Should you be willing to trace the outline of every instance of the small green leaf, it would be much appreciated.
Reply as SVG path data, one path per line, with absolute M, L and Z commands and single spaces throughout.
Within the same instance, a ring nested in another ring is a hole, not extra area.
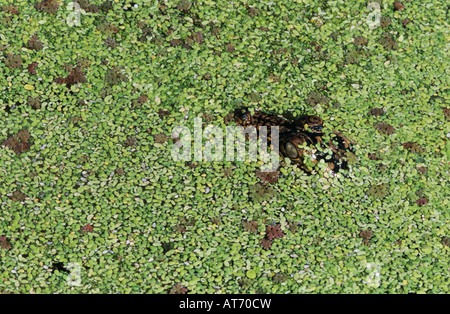
M 248 270 L 246 274 L 248 278 L 252 279 L 256 278 L 256 274 L 255 270 L 251 269 L 252 270 Z

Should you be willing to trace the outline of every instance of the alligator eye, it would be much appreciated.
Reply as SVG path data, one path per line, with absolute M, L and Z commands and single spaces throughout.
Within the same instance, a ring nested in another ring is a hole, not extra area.
M 310 125 L 311 129 L 320 131 L 323 127 L 323 122 L 321 118 L 316 116 L 310 116 L 307 122 Z
M 286 155 L 290 158 L 294 159 L 298 157 L 298 151 L 294 144 L 290 143 L 292 142 L 287 142 L 285 145 L 285 149 Z

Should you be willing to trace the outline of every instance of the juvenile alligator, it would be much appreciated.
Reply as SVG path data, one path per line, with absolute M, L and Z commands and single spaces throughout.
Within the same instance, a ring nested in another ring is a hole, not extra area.
M 324 133 L 322 132 L 323 126 L 323 121 L 320 117 L 313 115 L 303 115 L 298 117 L 288 116 L 283 117 L 258 111 L 253 114 L 246 108 L 241 108 L 234 111 L 234 121 L 239 125 L 244 127 L 253 126 L 258 130 L 262 126 L 267 126 L 269 131 L 271 126 L 279 126 L 279 148 L 281 156 L 289 158 L 307 173 L 311 173 L 311 169 L 306 166 L 304 162 L 304 158 L 305 154 L 311 154 L 311 152 L 300 147 L 304 142 L 308 146 L 314 146 L 319 142 L 322 149 L 330 148 L 331 152 L 331 156 L 323 152 L 318 152 L 313 155 L 313 162 L 316 163 L 323 159 L 328 165 L 328 169 L 333 173 L 337 173 L 340 169 L 347 170 L 348 166 L 345 156 L 348 151 L 354 153 L 354 143 L 339 132 L 333 130 L 333 134 L 327 144 L 323 139 Z M 268 132 L 268 138 L 270 141 L 270 132 Z

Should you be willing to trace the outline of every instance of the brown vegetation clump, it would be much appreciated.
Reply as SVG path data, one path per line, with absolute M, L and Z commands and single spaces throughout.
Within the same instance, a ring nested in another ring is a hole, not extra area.
M 108 70 L 105 76 L 105 83 L 111 86 L 114 85 L 116 85 L 127 80 L 127 78 L 124 74 L 120 73 L 120 70 L 116 67 L 113 68 Z
M 124 176 L 126 174 L 123 168 L 119 168 L 115 170 L 115 173 L 120 176 Z
M 391 25 L 391 19 L 388 17 L 382 16 L 380 19 L 380 26 L 383 28 L 385 28 Z
M 18 155 L 29 150 L 31 146 L 29 142 L 30 137 L 31 137 L 30 133 L 26 130 L 22 130 L 17 133 L 18 134 L 13 134 L 3 141 L 2 145 L 11 149 Z
M 384 33 L 380 39 L 377 41 L 387 50 L 391 50 L 396 49 L 398 48 L 398 44 L 394 39 L 392 35 L 388 33 Z
M 365 59 L 368 54 L 367 55 L 367 51 L 360 49 L 352 49 L 350 50 L 349 50 L 348 54 L 345 55 L 345 59 L 347 63 L 354 64 L 358 64 L 362 61 L 361 60 Z
M 202 44 L 205 40 L 203 36 L 203 33 L 200 31 L 193 33 L 193 38 L 198 44 Z
M 206 122 L 208 123 L 216 120 L 216 118 L 213 114 L 209 113 L 205 113 L 202 115 L 202 119 Z
M 291 231 L 289 232 L 296 233 L 298 231 L 299 227 L 299 223 L 297 222 L 292 221 L 288 223 L 288 229 Z
M 382 160 L 382 158 L 377 155 L 379 154 L 375 153 L 369 153 L 368 156 L 369 159 L 372 160 Z
M 369 115 L 374 116 L 378 116 L 376 117 L 384 115 L 385 113 L 383 108 L 372 108 L 369 113 Z
M 231 167 L 224 167 L 222 171 L 223 171 L 223 173 L 224 177 L 228 178 L 233 176 L 233 173 L 234 167 L 230 166 Z
M 10 69 L 18 69 L 22 67 L 22 60 L 20 55 L 7 54 L 6 57 L 5 61 L 4 61 L 6 66 Z
M 37 10 L 45 12 L 49 14 L 56 14 L 57 11 L 59 7 L 59 2 L 56 0 L 43 0 L 35 5 L 35 7 Z
M 137 142 L 137 138 L 134 136 L 128 136 L 125 142 L 124 141 L 124 146 L 127 147 L 132 147 L 136 146 Z
M 69 75 L 65 78 L 59 77 L 54 80 L 55 83 L 60 84 L 66 84 L 66 85 L 69 89 L 70 87 L 79 83 L 84 83 L 86 82 L 84 70 L 83 72 L 82 69 L 78 67 L 73 68 L 70 64 L 69 66 L 65 69 L 70 71 Z
M 444 108 L 443 110 L 444 116 L 446 121 L 450 121 L 450 107 L 448 108 Z
M 20 141 L 24 143 L 28 142 L 28 141 L 31 136 L 31 135 L 28 131 L 24 129 L 24 130 L 19 131 L 16 135 L 16 136 L 19 140 Z
M 34 34 L 30 39 L 27 44 L 27 48 L 31 50 L 39 51 L 39 50 L 43 49 L 43 43 L 41 42 L 36 34 Z
M 87 58 L 78 58 L 76 62 L 76 67 L 81 69 L 85 69 L 90 67 L 91 63 L 91 61 Z
M 450 237 L 443 237 L 441 241 L 443 245 L 448 246 L 446 247 L 450 247 Z
M 210 80 L 211 79 L 211 75 L 209 72 L 205 74 L 202 76 L 202 79 L 206 80 Z
M 268 78 L 269 81 L 272 82 L 278 83 L 281 82 L 281 77 L 279 76 L 275 76 L 277 75 L 270 74 Z
M 231 53 L 233 53 L 235 51 L 235 47 L 234 44 L 230 43 L 226 45 L 226 50 Z
M 363 243 L 368 246 L 370 244 L 369 241 L 373 236 L 373 232 L 369 230 L 362 230 L 359 235 L 359 237 L 363 239 Z
M 118 47 L 118 42 L 117 44 L 116 40 L 110 37 L 109 37 L 105 40 L 104 44 L 111 48 L 115 48 Z
M 234 114 L 232 113 L 230 113 L 226 115 L 223 120 L 225 125 L 229 125 L 233 120 L 234 122 Z
M 222 217 L 212 217 L 210 220 L 212 224 L 216 225 L 220 225 L 222 221 L 221 218 Z
M 254 201 L 259 203 L 265 200 L 269 200 L 273 198 L 276 194 L 276 190 L 270 186 L 258 183 L 251 187 L 251 196 Z
M 5 13 L 13 14 L 14 15 L 18 15 L 19 13 L 18 7 L 17 7 L 13 5 L 7 5 L 2 7 L 2 11 Z
M 425 175 L 427 173 L 428 169 L 427 167 L 418 167 L 417 170 L 420 174 Z
M 94 228 L 92 225 L 88 224 L 84 226 L 83 229 L 85 232 L 93 232 Z
M 115 25 L 113 23 L 107 22 L 103 22 L 97 26 L 97 29 L 101 32 L 107 34 L 115 34 L 119 32 L 119 28 Z
M 424 150 L 421 146 L 416 143 L 408 142 L 404 143 L 401 145 L 409 151 L 413 153 L 422 153 Z
M 36 71 L 35 67 L 36 68 L 38 64 L 37 62 L 32 62 L 34 63 L 29 64 L 27 69 L 28 69 L 29 74 L 36 75 Z
M 12 247 L 11 243 L 9 241 L 6 236 L 0 236 L 0 248 L 6 250 L 10 250 Z
M 358 36 L 354 37 L 354 44 L 358 46 L 367 46 L 368 42 L 368 39 L 362 36 Z
M 401 25 L 402 23 L 403 27 L 407 27 L 405 26 L 407 25 L 411 22 L 410 19 L 405 19 L 401 20 Z
M 170 289 L 169 294 L 185 294 L 187 293 L 187 289 L 180 283 L 177 283 Z
M 261 238 L 260 244 L 262 248 L 266 249 L 266 250 L 270 248 L 272 244 L 272 241 L 268 239 L 264 238 L 262 240 Z
M 149 99 L 150 98 L 146 95 L 141 95 L 138 100 L 140 102 L 138 103 L 142 105 L 145 104 Z
M 175 46 L 183 45 L 183 41 L 180 39 L 171 39 L 173 40 L 169 40 L 171 41 L 169 42 L 172 47 L 177 47 Z
M 98 6 L 90 4 L 90 1 L 88 0 L 74 0 L 74 2 L 78 3 L 80 6 L 84 11 L 93 13 L 97 13 L 101 10 L 100 9 Z
M 257 92 L 252 92 L 247 95 L 247 96 L 250 102 L 259 102 L 261 99 L 261 95 Z
M 39 96 L 35 97 L 28 96 L 27 101 L 28 106 L 30 106 L 35 109 L 40 109 L 41 107 L 41 103 L 40 98 Z
M 20 191 L 17 190 L 12 193 L 13 194 L 9 197 L 12 201 L 17 202 L 21 202 L 25 201 L 25 200 L 27 196 L 23 193 Z
M 257 221 L 244 221 L 243 224 L 245 230 L 250 232 L 253 233 L 257 233 L 258 229 L 258 225 Z
M 163 144 L 167 142 L 169 138 L 169 136 L 168 136 L 163 133 L 159 133 L 159 134 L 154 135 L 154 139 L 155 143 Z
M 384 198 L 388 193 L 389 191 L 389 186 L 386 184 L 374 184 L 369 188 L 368 193 L 371 196 L 380 199 Z
M 174 231 L 175 231 L 179 233 L 184 234 L 186 232 L 186 228 L 183 224 L 179 224 L 175 226 L 174 225 L 174 229 L 173 227 Z
M 253 18 L 254 17 L 258 15 L 259 13 L 259 12 L 256 8 L 252 7 L 249 6 L 247 9 L 249 16 Z
M 274 275 L 272 279 L 275 283 L 279 283 L 278 284 L 286 281 L 288 277 L 286 274 L 280 273 L 278 273 Z
M 312 92 L 309 93 L 306 100 L 305 101 L 308 105 L 315 106 L 319 104 L 328 105 L 329 103 L 329 98 L 317 92 L 312 91 Z
M 166 117 L 170 115 L 170 111 L 166 109 L 159 109 L 158 114 L 160 118 L 162 118 Z
M 182 12 L 187 13 L 190 11 L 191 7 L 192 6 L 190 1 L 186 0 L 182 0 L 178 3 L 177 8 L 178 10 Z
M 75 85 L 79 83 L 86 83 L 85 74 L 79 67 L 75 67 L 69 74 L 66 80 L 67 87 L 69 88 L 73 85 Z
M 267 239 L 271 240 L 281 238 L 285 236 L 285 235 L 282 230 L 280 225 L 268 225 L 266 229 L 266 233 Z
M 99 7 L 99 8 L 103 13 L 107 13 L 109 11 L 113 10 L 113 1 L 111 0 L 106 0 L 108 1 L 104 1 Z
M 428 199 L 424 197 L 419 197 L 421 198 L 417 199 L 416 203 L 420 206 L 423 206 L 427 204 L 428 203 Z
M 66 84 L 66 78 L 59 77 L 57 78 L 53 81 L 57 84 L 62 84 L 60 85 L 65 84 Z
M 406 7 L 399 1 L 395 1 L 394 4 L 394 11 L 400 11 L 404 9 Z
M 262 180 L 264 182 L 271 183 L 271 184 L 276 182 L 278 179 L 279 173 L 280 173 L 279 171 L 265 172 L 257 170 L 256 172 L 256 176 Z
M 211 33 L 214 37 L 215 36 L 219 35 L 221 31 L 221 27 L 217 26 L 218 27 L 213 27 L 211 31 Z
M 379 122 L 374 125 L 374 128 L 381 134 L 391 135 L 391 134 L 395 133 L 395 128 L 392 126 L 386 123 L 382 122 Z

